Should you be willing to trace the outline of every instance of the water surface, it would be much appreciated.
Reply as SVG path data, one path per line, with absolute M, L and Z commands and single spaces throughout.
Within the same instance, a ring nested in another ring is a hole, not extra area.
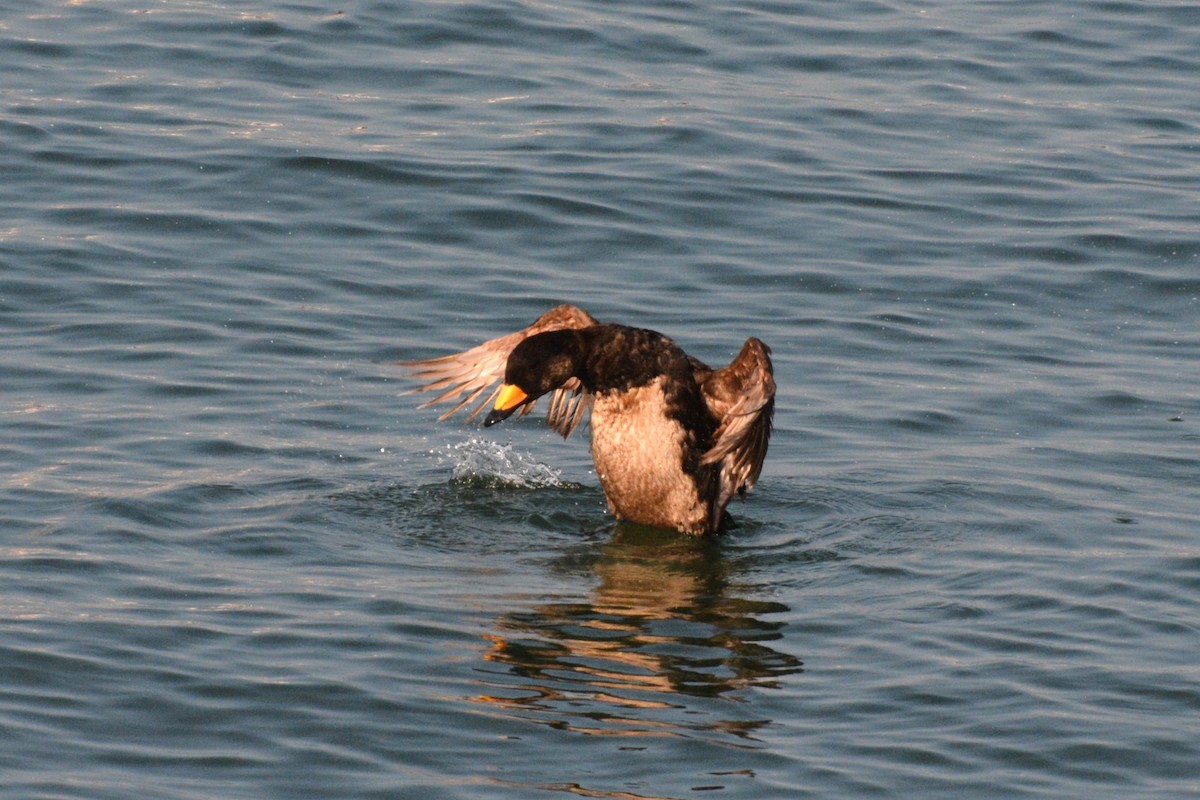
M 1200 541 L 1198 535 L 1200 178 L 1200 9 L 1184 3 L 754 3 L 718 8 L 690 2 L 297 4 L 34 2 L 0 14 L 0 332 L 0 788 L 5 796 L 73 798 L 347 798 L 1182 797 L 1200 792 Z M 392 361 L 446 354 L 522 326 L 559 301 L 577 302 L 600 318 L 659 329 L 711 364 L 725 364 L 751 334 L 773 346 L 779 392 L 774 439 L 762 479 L 727 536 L 707 543 L 609 520 L 581 432 L 564 443 L 532 417 L 487 430 L 435 422 Z

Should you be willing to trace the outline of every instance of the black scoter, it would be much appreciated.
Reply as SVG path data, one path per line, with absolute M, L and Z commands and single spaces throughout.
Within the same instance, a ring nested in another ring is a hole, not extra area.
M 613 515 L 618 519 L 700 535 L 716 534 L 726 519 L 725 507 L 735 495 L 743 497 L 759 477 L 771 434 L 775 389 L 769 348 L 757 338 L 749 338 L 729 366 L 715 370 L 690 356 L 666 336 L 651 330 L 600 322 L 576 306 L 562 305 L 551 309 L 526 328 L 453 355 L 402 364 L 426 384 L 413 391 L 435 391 L 439 394 L 422 406 L 456 401 L 440 420 L 479 401 L 467 417 L 469 421 L 491 406 L 483 425 L 492 426 L 516 412 L 527 414 L 542 395 L 550 394 L 547 423 L 566 438 L 590 409 L 591 449 L 598 476 Z

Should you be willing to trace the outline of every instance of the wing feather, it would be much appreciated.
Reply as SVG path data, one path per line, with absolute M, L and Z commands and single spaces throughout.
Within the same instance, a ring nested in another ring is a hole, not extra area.
M 499 390 L 509 355 L 516 345 L 530 336 L 550 330 L 586 328 L 598 323 L 592 316 L 578 307 L 564 304 L 549 310 L 524 329 L 488 341 L 459 353 L 424 360 L 399 362 L 416 379 L 425 383 L 407 393 L 440 392 L 419 407 L 424 408 L 441 403 L 458 401 L 450 409 L 439 416 L 438 420 L 444 420 L 479 401 L 466 417 L 469 422 L 492 405 Z M 590 405 L 591 398 L 576 379 L 571 379 L 551 394 L 547 423 L 565 437 L 573 431 Z M 522 415 L 533 408 L 532 402 L 521 410 Z
M 565 438 L 577 427 L 591 403 L 591 396 L 577 379 L 572 378 L 552 393 L 546 422 Z
M 749 338 L 738 356 L 726 367 L 713 372 L 702 384 L 702 392 L 710 413 L 718 422 L 713 445 L 702 457 L 702 463 L 720 465 L 720 491 L 717 500 L 720 509 L 736 494 L 743 495 L 754 486 L 760 475 L 771 433 L 776 388 L 769 348 L 757 338 Z

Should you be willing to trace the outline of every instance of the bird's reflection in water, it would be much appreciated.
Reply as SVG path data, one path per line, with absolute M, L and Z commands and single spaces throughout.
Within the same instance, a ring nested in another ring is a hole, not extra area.
M 746 705 L 727 702 L 748 687 L 773 687 L 781 676 L 802 671 L 801 661 L 764 644 L 781 638 L 782 624 L 761 617 L 789 610 L 781 604 L 730 596 L 728 566 L 720 544 L 638 526 L 621 525 L 593 557 L 592 569 L 599 580 L 590 602 L 551 602 L 500 616 L 487 660 L 485 691 L 475 699 L 511 715 L 578 732 L 612 736 L 716 734 L 733 742 L 753 740 L 753 731 L 770 720 L 738 719 Z

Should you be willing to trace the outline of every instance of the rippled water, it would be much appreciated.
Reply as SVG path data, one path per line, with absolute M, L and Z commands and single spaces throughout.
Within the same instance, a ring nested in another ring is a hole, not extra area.
M 1200 8 L 1186 3 L 884 3 L 352 3 L 335 8 L 298 4 L 42 2 L 0 12 L 0 627 L 0 795 L 55 798 L 994 797 L 1184 797 L 1200 792 L 1200 372 Z M 610 523 L 580 434 L 564 443 L 532 418 L 485 431 L 435 421 L 392 362 L 447 353 L 521 326 L 558 301 L 577 302 L 599 317 L 662 330 L 707 362 L 725 363 L 750 334 L 773 346 L 780 393 L 775 436 L 761 483 L 718 542 Z

